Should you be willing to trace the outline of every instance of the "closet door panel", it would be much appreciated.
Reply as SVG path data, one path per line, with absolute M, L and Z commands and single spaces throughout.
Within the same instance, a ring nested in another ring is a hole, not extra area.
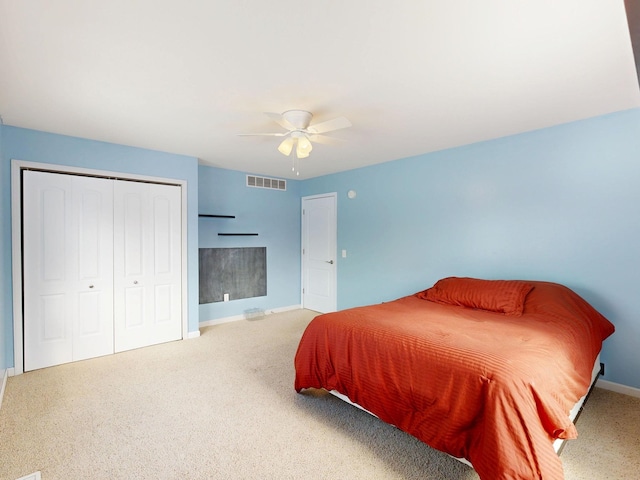
M 148 219 L 145 218 L 144 203 L 144 194 L 138 190 L 145 190 L 147 186 L 134 183 L 127 186 L 135 191 L 131 192 L 126 192 L 123 197 L 118 199 L 119 207 L 123 209 L 118 211 L 123 215 L 122 221 L 123 223 L 121 231 L 123 244 L 122 259 L 119 255 L 119 260 L 124 262 L 124 275 L 130 278 L 144 275 L 144 262 L 143 251 L 145 247 L 149 242 L 144 233 L 147 228 Z
M 115 242 L 114 246 L 115 264 L 115 350 L 122 351 L 182 338 L 181 301 L 181 190 L 176 186 L 117 181 L 115 185 L 114 222 Z
M 110 181 L 48 172 L 24 171 L 23 177 L 24 363 L 25 371 L 41 368 L 105 354 L 113 353 L 112 223 L 112 189 Z
M 124 331 L 131 332 L 131 335 L 136 335 L 136 329 L 144 327 L 144 300 L 145 292 L 143 287 L 124 287 L 124 294 L 125 296 L 123 304 L 125 308 L 124 317 Z
M 148 233 L 150 222 L 150 213 L 148 203 L 148 184 L 118 180 L 115 184 L 114 207 L 114 285 L 115 289 L 114 308 L 114 323 L 115 351 L 118 352 L 140 347 L 150 344 L 150 333 L 147 325 L 145 307 L 148 287 L 152 276 L 146 257 L 150 253 L 146 250 L 151 242 Z
M 154 298 L 155 323 L 166 323 L 171 322 L 172 317 L 174 316 L 172 310 L 172 302 L 173 294 L 171 285 L 159 285 L 155 287 Z
M 153 262 L 154 278 L 152 321 L 156 325 L 157 341 L 168 341 L 181 338 L 181 211 L 181 190 L 177 187 L 162 185 L 152 185 L 150 191 L 153 204 L 154 215 L 153 236 L 154 251 Z
M 113 328 L 113 181 L 108 179 L 74 176 L 73 181 L 74 204 L 76 208 L 78 239 L 77 268 L 78 273 L 77 294 L 77 312 L 73 340 L 73 360 L 80 360 L 114 353 Z
M 70 233 L 74 230 L 71 196 L 71 179 L 41 172 L 25 171 L 23 175 L 23 246 L 25 253 L 23 260 L 24 304 L 24 366 L 26 371 L 72 361 L 73 299 L 74 276 L 73 265 L 67 260 L 77 248 L 77 242 Z

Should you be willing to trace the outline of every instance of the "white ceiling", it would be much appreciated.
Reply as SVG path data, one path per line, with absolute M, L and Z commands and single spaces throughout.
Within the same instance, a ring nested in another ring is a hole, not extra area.
M 532 130 L 640 106 L 640 96 L 623 0 L 323 0 L 319 1 L 275 0 L 0 0 L 0 111 L 4 124 L 199 157 L 202 164 L 278 177 L 307 178 Z M 300 161 L 300 177 L 291 174 L 291 160 L 276 151 L 281 139 L 270 137 L 240 137 L 239 133 L 283 130 L 262 112 L 282 112 L 288 109 L 305 109 L 314 113 L 312 124 L 343 115 L 354 125 L 333 135 L 345 141 L 336 146 L 316 145 L 310 157 Z

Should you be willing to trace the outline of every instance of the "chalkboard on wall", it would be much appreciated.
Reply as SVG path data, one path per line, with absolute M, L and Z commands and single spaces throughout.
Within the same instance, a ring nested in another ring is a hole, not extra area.
M 245 248 L 199 248 L 199 303 L 204 304 L 224 301 L 224 294 L 229 294 L 229 300 L 266 296 L 267 292 L 266 267 L 266 247 L 249 247 Z

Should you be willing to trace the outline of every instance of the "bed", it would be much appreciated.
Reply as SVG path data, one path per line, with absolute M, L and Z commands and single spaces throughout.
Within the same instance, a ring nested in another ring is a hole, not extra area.
M 548 282 L 449 277 L 438 281 L 432 288 L 390 302 L 319 315 L 312 320 L 304 331 L 295 356 L 295 388 L 297 392 L 311 388 L 330 391 L 410 434 L 432 447 L 469 462 L 483 480 L 514 479 L 563 479 L 562 464 L 556 452 L 559 442 L 578 437 L 570 413 L 585 397 L 597 376 L 598 357 L 604 340 L 614 332 L 614 326 L 582 298 L 565 286 Z

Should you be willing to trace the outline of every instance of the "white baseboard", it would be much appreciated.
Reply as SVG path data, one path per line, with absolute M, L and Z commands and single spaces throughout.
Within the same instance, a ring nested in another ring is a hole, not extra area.
M 199 327 L 206 327 L 235 321 L 244 320 L 246 319 L 245 314 L 232 316 L 204 321 L 199 323 Z M 299 303 L 298 305 L 294 305 L 272 309 L 265 310 L 265 315 L 301 309 L 302 307 Z
M 198 338 L 200 335 L 200 331 L 198 330 L 196 331 L 188 332 L 187 336 L 187 340 L 188 339 Z
M 0 409 L 2 405 L 2 402 L 5 390 L 8 376 L 8 369 L 4 369 L 3 371 L 0 371 L 0 376 L 1 374 L 2 378 L 0 381 Z
M 597 387 L 623 394 L 635 397 L 640 398 L 640 389 L 616 383 L 600 379 L 599 378 L 596 385 Z

